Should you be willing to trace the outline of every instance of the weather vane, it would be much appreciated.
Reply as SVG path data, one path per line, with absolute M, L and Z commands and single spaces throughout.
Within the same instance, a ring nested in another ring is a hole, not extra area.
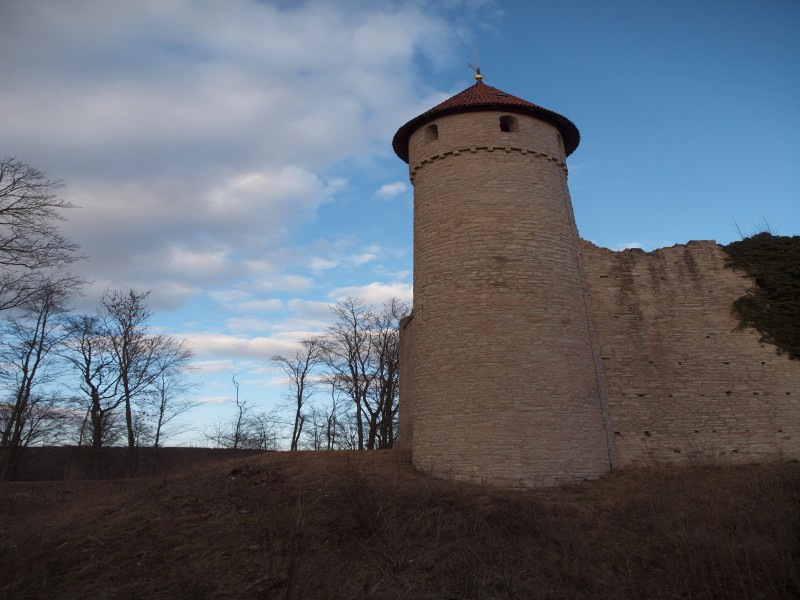
M 477 42 L 474 41 L 473 43 L 475 55 L 475 66 L 469 63 L 468 62 L 468 66 L 475 72 L 474 79 L 478 82 L 483 82 L 484 77 L 481 73 L 479 63 L 478 51 L 477 46 Z

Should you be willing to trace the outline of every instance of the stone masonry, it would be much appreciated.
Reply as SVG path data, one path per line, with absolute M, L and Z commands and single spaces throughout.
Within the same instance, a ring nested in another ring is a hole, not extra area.
M 706 240 L 647 253 L 637 250 L 614 252 L 583 242 L 583 258 L 589 278 L 593 307 L 592 316 L 599 338 L 617 454 L 621 465 L 649 462 L 746 462 L 800 457 L 800 362 L 778 355 L 774 346 L 760 344 L 758 331 L 739 328 L 731 303 L 753 285 L 746 276 L 724 266 L 725 251 L 715 243 Z
M 775 457 L 800 458 L 800 364 L 759 345 L 757 332 L 738 330 L 730 305 L 748 286 L 747 279 L 723 266 L 723 251 L 711 241 L 647 253 L 639 251 L 611 252 L 584 242 L 578 236 L 567 186 L 566 156 L 579 144 L 578 130 L 565 118 L 479 82 L 403 126 L 394 138 L 395 151 L 408 162 L 414 189 L 414 311 L 401 325 L 400 446 L 410 450 L 416 467 L 441 476 L 512 486 L 535 486 L 595 478 L 617 466 L 646 461 L 760 460 Z

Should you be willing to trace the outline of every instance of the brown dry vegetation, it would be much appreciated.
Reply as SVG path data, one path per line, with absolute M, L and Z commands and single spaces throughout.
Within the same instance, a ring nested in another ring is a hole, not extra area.
M 800 596 L 800 468 L 796 465 L 727 466 L 623 470 L 597 481 L 545 491 L 510 491 L 437 480 L 416 473 L 396 452 L 274 453 L 210 464 L 167 478 L 122 482 L 0 483 L 0 598 L 296 598 L 477 599 L 488 598 L 794 598 Z

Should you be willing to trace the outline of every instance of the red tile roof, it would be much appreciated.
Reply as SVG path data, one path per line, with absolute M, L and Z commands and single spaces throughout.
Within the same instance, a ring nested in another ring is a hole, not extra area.
M 411 120 L 401 127 L 394 136 L 392 144 L 397 155 L 408 163 L 408 141 L 413 132 L 427 123 L 442 116 L 466 112 L 489 110 L 498 110 L 528 115 L 551 124 L 560 130 L 564 143 L 566 155 L 571 154 L 578 146 L 581 137 L 577 128 L 569 119 L 559 114 L 506 93 L 486 84 L 479 80 L 472 86 L 457 94 Z

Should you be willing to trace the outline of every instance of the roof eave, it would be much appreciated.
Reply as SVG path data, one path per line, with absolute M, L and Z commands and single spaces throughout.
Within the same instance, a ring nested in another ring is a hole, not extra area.
M 578 147 L 580 140 L 580 133 L 576 126 L 568 119 L 559 114 L 544 108 L 539 107 L 498 103 L 476 103 L 466 106 L 455 106 L 435 111 L 430 111 L 422 114 L 409 121 L 399 128 L 392 141 L 392 145 L 395 152 L 404 162 L 409 163 L 408 142 L 413 132 L 426 124 L 443 116 L 468 112 L 477 112 L 491 110 L 496 110 L 502 112 L 509 112 L 531 116 L 549 123 L 558 129 L 563 138 L 566 156 L 570 155 Z

